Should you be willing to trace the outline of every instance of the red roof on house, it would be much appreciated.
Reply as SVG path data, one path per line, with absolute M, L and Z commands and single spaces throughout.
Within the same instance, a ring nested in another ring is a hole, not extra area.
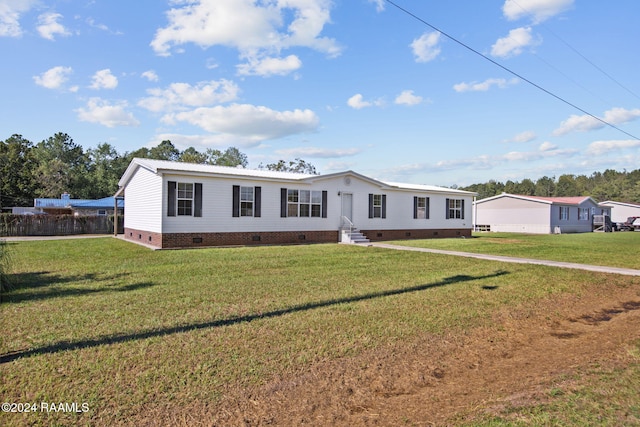
M 519 197 L 536 200 L 544 201 L 552 203 L 563 204 L 570 204 L 577 205 L 590 198 L 587 196 L 559 197 L 551 197 L 531 196 L 519 195 Z

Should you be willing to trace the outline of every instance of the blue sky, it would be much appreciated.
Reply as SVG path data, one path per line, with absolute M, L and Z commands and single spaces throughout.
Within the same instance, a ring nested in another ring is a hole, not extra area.
M 35 143 L 64 131 L 87 150 L 107 141 L 122 153 L 170 139 L 179 149 L 237 147 L 249 156 L 249 168 L 283 159 L 303 158 L 325 174 L 349 169 L 383 180 L 447 186 L 568 174 L 586 174 L 607 169 L 630 170 L 640 168 L 640 46 L 640 3 L 636 0 L 599 1 L 583 0 L 465 0 L 455 1 L 393 0 L 398 5 L 480 53 L 587 112 L 617 126 L 617 130 L 556 99 L 474 53 L 383 0 L 0 0 L 0 49 L 3 54 L 0 127 L 3 140 L 17 132 Z

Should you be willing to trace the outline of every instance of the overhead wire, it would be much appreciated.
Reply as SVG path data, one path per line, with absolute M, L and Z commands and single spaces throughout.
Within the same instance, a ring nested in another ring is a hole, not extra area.
M 529 79 L 505 66 L 494 60 L 468 45 L 449 34 L 406 9 L 391 0 L 384 0 L 389 4 L 411 17 L 445 36 L 447 38 L 504 70 L 543 92 L 581 112 L 586 115 L 636 140 L 640 140 L 640 138 L 597 116 L 543 87 Z
M 592 61 L 570 44 L 551 29 L 550 27 L 543 23 L 540 23 L 545 29 L 564 44 L 571 50 L 596 69 L 620 87 L 638 99 L 640 99 L 640 96 L 630 89 L 624 85 L 614 77 L 607 72 Z M 534 15 L 530 11 L 526 9 L 522 6 L 515 0 L 510 0 L 528 15 Z

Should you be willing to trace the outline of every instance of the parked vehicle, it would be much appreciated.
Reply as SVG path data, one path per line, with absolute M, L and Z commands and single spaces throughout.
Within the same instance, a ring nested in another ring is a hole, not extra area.
M 632 217 L 628 217 L 626 221 L 622 223 L 617 223 L 617 227 L 616 227 L 618 231 L 640 231 L 640 217 L 636 216 Z

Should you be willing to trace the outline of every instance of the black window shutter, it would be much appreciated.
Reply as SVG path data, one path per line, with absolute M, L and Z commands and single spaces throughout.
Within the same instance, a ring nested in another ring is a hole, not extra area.
M 449 212 L 450 212 L 449 209 L 450 199 L 447 198 L 446 201 L 445 209 L 446 211 L 446 219 L 450 219 Z
M 413 198 L 413 218 L 416 219 L 418 218 L 418 198 L 419 197 L 415 196 Z
M 202 183 L 195 183 L 194 188 L 194 217 L 202 217 Z
M 177 185 L 175 181 L 168 181 L 168 189 L 167 212 L 167 216 L 176 216 L 176 191 Z
M 240 215 L 240 186 L 236 185 L 233 186 L 232 205 L 232 216 L 235 217 L 239 217 Z
M 254 190 L 255 191 L 254 198 L 254 216 L 257 217 L 261 217 L 261 188 L 262 187 L 256 186 Z
M 426 200 L 425 211 L 426 209 L 425 215 L 425 219 L 429 219 L 430 217 L 430 198 L 427 197 Z
M 466 201 L 462 200 L 461 201 L 461 219 L 464 219 L 465 204 L 464 202 Z
M 374 214 L 373 201 L 373 194 L 369 194 L 369 218 L 373 218 Z
M 280 217 L 283 217 L 281 218 L 287 217 L 287 189 L 285 188 L 281 188 L 281 208 Z
M 322 191 L 322 201 L 321 214 L 322 218 L 327 218 L 327 210 L 328 192 L 326 191 Z
M 383 219 L 386 218 L 386 200 L 387 196 L 386 195 L 382 195 L 382 217 Z

